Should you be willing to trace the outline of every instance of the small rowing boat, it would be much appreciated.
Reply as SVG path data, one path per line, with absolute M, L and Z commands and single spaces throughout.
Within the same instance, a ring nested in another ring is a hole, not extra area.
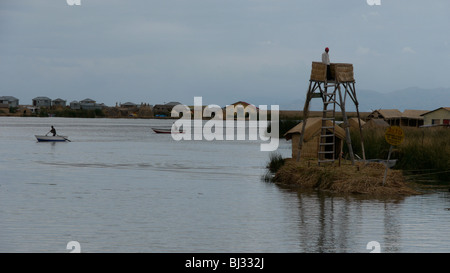
M 171 128 L 152 128 L 152 129 L 155 133 L 166 134 L 171 134 L 172 132 Z M 185 133 L 182 131 L 178 131 L 180 132 L 178 132 L 176 131 L 172 133 Z
M 71 141 L 66 137 L 68 136 L 61 136 L 57 135 L 55 136 L 39 135 L 35 135 L 36 138 L 38 142 L 58 142 Z

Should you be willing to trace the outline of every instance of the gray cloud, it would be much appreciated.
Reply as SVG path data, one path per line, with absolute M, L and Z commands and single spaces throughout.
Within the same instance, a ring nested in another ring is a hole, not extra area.
M 444 0 L 433 1 L 433 5 L 423 1 L 382 1 L 382 6 L 370 6 L 363 0 L 342 1 L 256 0 L 199 0 L 131 1 L 81 0 L 82 6 L 68 6 L 65 0 L 19 1 L 5 0 L 0 5 L 0 70 L 2 85 L 1 95 L 15 95 L 25 104 L 36 96 L 62 97 L 68 100 L 92 98 L 112 106 L 117 101 L 147 102 L 152 104 L 176 100 L 190 105 L 194 96 L 203 95 L 203 102 L 223 105 L 239 100 L 247 100 L 256 104 L 281 104 L 303 96 L 308 83 L 311 62 L 319 60 L 324 47 L 329 45 L 332 62 L 354 63 L 357 87 L 385 92 L 411 86 L 432 87 L 446 86 L 449 39 L 444 33 L 448 32 L 450 3 Z

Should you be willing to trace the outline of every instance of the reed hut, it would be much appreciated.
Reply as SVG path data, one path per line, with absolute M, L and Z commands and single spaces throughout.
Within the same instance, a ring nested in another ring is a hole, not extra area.
M 303 140 L 303 144 L 301 152 L 301 158 L 317 159 L 318 155 L 322 123 L 322 118 L 308 118 L 305 129 Z M 303 121 L 298 124 L 283 135 L 287 140 L 291 140 L 292 144 L 292 158 L 296 160 L 297 158 L 298 148 L 300 137 L 302 131 Z M 344 140 L 346 135 L 344 130 L 336 124 L 334 127 L 335 139 L 335 158 L 338 158 L 342 150 Z M 328 126 L 332 127 L 333 123 L 328 120 L 326 122 Z M 332 142 L 332 139 L 328 140 L 327 138 L 327 142 Z
M 423 114 L 429 112 L 426 110 L 413 110 L 407 109 L 403 111 L 402 115 L 401 126 L 418 127 L 423 125 L 424 123 L 424 119 Z
M 364 121 L 361 119 L 359 119 L 359 122 L 357 117 L 353 117 L 348 119 L 349 128 L 352 130 L 359 130 L 359 127 L 361 123 L 361 127 L 365 125 L 365 121 Z M 344 124 L 343 122 L 342 125 Z
M 399 126 L 418 127 L 424 125 L 424 119 L 422 115 L 428 111 L 424 110 L 410 110 L 408 109 L 403 111 L 403 113 L 396 109 L 380 109 L 372 112 L 367 118 L 370 119 L 382 119 L 387 122 L 391 126 L 395 125 Z
M 402 117 L 403 114 L 397 109 L 381 109 L 373 111 L 371 114 L 369 114 L 367 118 L 370 119 L 382 119 L 392 126 L 397 125 L 395 126 L 400 126 L 401 121 Z
M 385 128 L 390 126 L 385 120 L 381 119 L 370 119 L 369 121 L 365 122 L 365 123 L 362 127 L 363 129 L 370 128 Z

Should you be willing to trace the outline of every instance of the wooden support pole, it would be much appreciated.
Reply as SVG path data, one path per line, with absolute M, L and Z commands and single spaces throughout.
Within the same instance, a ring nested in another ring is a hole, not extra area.
M 352 93 L 352 98 L 354 102 L 356 109 L 358 121 L 359 129 L 361 144 L 362 152 L 364 163 L 366 162 L 365 152 L 364 145 L 363 135 L 362 131 L 361 120 L 359 110 L 359 104 L 356 95 L 355 84 L 353 81 L 352 86 L 353 84 L 353 88 L 350 88 Z
M 305 130 L 307 119 L 309 115 L 309 105 L 312 95 L 314 89 L 315 88 L 311 89 L 312 82 L 310 79 L 309 87 L 307 92 L 306 99 L 303 111 L 303 119 L 302 130 L 298 146 L 297 157 L 297 162 L 301 161 L 300 160 L 301 152 L 303 144 L 303 141 Z M 314 84 L 314 88 L 315 86 L 317 84 Z
M 383 186 L 385 185 L 386 177 L 387 179 L 388 166 L 389 162 L 393 147 L 393 145 L 390 145 L 388 156 L 386 163 L 386 165 L 383 181 Z
M 341 110 L 343 117 L 343 127 L 345 128 L 346 136 L 346 140 L 349 152 L 350 158 L 353 166 L 355 163 L 354 154 L 352 146 L 351 141 L 349 126 L 346 112 L 345 107 L 345 102 L 342 97 L 340 86 L 339 84 L 338 86 L 339 95 L 340 101 Z

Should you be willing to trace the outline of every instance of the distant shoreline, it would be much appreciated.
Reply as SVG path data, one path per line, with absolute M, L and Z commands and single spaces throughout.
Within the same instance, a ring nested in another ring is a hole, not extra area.
M 91 110 L 74 110 L 65 108 L 51 109 L 45 109 L 39 113 L 32 113 L 22 108 L 19 107 L 16 111 L 12 113 L 7 109 L 0 109 L 0 117 L 4 116 L 23 117 L 58 117 L 81 118 L 113 118 L 136 119 L 177 119 L 180 117 L 172 117 L 169 115 L 160 115 L 152 113 L 151 110 L 143 111 L 140 109 L 130 109 L 114 107 L 107 107 L 103 109 Z M 279 120 L 301 120 L 304 118 L 303 111 L 299 110 L 279 110 Z M 309 111 L 309 117 L 320 117 L 323 115 L 323 111 Z M 361 119 L 365 120 L 370 113 L 371 112 L 359 112 Z M 357 112 L 347 112 L 348 118 L 357 117 Z M 342 112 L 336 112 L 336 119 L 342 119 Z M 203 119 L 209 119 L 208 117 Z

